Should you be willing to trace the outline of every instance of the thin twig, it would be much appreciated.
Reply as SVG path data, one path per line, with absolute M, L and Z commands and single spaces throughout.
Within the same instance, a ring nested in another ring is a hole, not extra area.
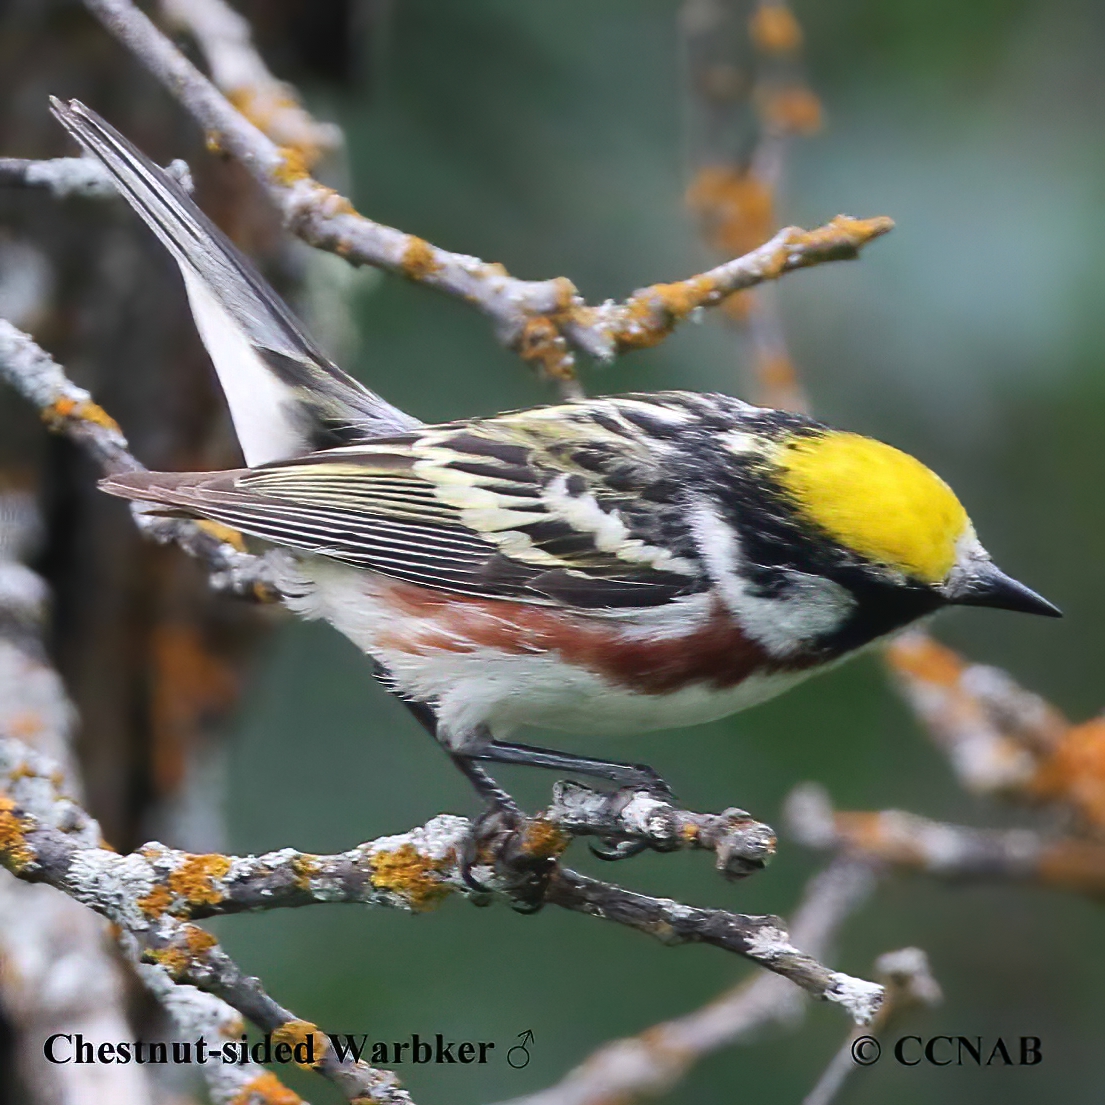
M 201 48 L 214 83 L 238 111 L 280 146 L 296 151 L 309 168 L 324 155 L 342 147 L 344 139 L 340 126 L 315 120 L 304 108 L 294 87 L 275 78 L 268 69 L 254 46 L 249 22 L 222 0 L 161 0 L 161 10 L 167 22 L 191 34 Z
M 472 304 L 490 319 L 500 340 L 555 379 L 574 378 L 576 349 L 605 361 L 626 350 L 658 343 L 697 308 L 716 304 L 735 291 L 777 278 L 786 272 L 827 261 L 855 257 L 863 246 L 892 227 L 889 218 L 858 220 L 841 216 L 813 232 L 788 227 L 758 251 L 687 280 L 640 289 L 624 302 L 588 306 L 567 278 L 528 282 L 512 276 L 500 265 L 444 250 L 409 234 L 359 215 L 348 200 L 313 180 L 296 151 L 278 146 L 231 105 L 216 88 L 129 0 L 85 0 L 86 6 L 157 77 L 203 127 L 210 143 L 242 161 L 278 208 L 287 226 L 311 245 L 339 254 L 354 264 L 368 264 L 405 277 Z
M 91 456 L 105 474 L 144 470 L 132 454 L 116 421 L 68 378 L 63 368 L 26 334 L 0 318 L 0 375 L 37 409 L 49 429 L 70 438 Z M 276 589 L 266 557 L 248 554 L 238 535 L 228 529 L 201 522 L 157 516 L 137 509 L 134 513 L 138 526 L 151 538 L 162 543 L 174 542 L 205 565 L 216 588 L 264 599 L 274 597 Z
M 771 1026 L 795 1027 L 804 1009 L 802 991 L 779 976 L 761 975 L 743 983 L 697 1011 L 652 1027 L 638 1035 L 606 1043 L 553 1087 L 517 1100 L 510 1105 L 604 1105 L 615 1100 L 626 1105 L 637 1098 L 659 1096 L 676 1084 L 694 1064 L 719 1049 L 750 1041 Z M 875 882 L 868 864 L 840 859 L 809 882 L 791 925 L 793 943 L 812 956 L 825 959 L 831 939 L 849 914 L 868 896 Z
M 15 158 L 0 158 L 0 187 L 46 188 L 57 200 L 74 196 L 95 199 L 112 199 L 120 197 L 115 180 L 102 164 L 96 158 L 82 156 L 76 158 L 66 157 L 40 160 Z M 188 163 L 176 158 L 166 168 L 189 193 L 193 187 Z
M 852 1070 L 868 1056 L 869 1039 L 861 1043 L 863 1038 L 885 1029 L 891 1021 L 915 1006 L 934 1006 L 942 1000 L 941 989 L 931 973 L 927 957 L 921 949 L 910 947 L 882 954 L 875 963 L 875 974 L 886 987 L 887 997 L 873 1022 L 861 1030 L 854 1028 L 831 1061 L 814 1087 L 801 1105 L 830 1105 L 842 1088 Z
M 793 836 L 808 847 L 851 855 L 952 881 L 979 880 L 1030 882 L 1059 887 L 1097 897 L 1105 894 L 1105 841 L 1067 836 L 1051 836 L 1028 829 L 980 829 L 937 821 L 898 810 L 872 811 L 834 811 L 825 790 L 816 784 L 806 784 L 792 792 L 786 804 L 787 824 Z

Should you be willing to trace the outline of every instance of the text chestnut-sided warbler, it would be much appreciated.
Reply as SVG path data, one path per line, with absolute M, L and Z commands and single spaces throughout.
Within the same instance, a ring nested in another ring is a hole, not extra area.
M 502 738 L 529 724 L 600 734 L 681 726 L 713 719 L 762 701 L 944 605 L 962 603 L 1053 615 L 1058 610 L 993 566 L 954 493 L 919 461 L 877 441 L 719 395 L 672 392 L 584 400 L 442 425 L 422 426 L 343 373 L 316 348 L 269 286 L 169 177 L 82 104 L 55 105 L 55 114 L 112 173 L 121 191 L 180 264 L 195 319 L 226 394 L 248 469 L 200 474 L 132 473 L 103 481 L 107 492 L 228 525 L 284 549 L 281 589 L 289 606 L 304 615 L 328 620 L 372 657 L 387 685 L 415 709 L 462 765 L 475 758 L 574 769 L 629 783 L 648 779 L 647 770 L 506 743 Z

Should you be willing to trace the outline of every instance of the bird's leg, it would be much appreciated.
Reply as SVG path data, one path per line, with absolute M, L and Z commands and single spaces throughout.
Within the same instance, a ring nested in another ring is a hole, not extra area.
M 648 790 L 666 799 L 675 797 L 669 785 L 654 769 L 645 764 L 631 764 L 582 756 L 555 750 L 493 740 L 485 745 L 478 746 L 470 754 L 471 758 L 485 761 L 533 766 L 577 773 L 614 782 L 622 786 Z
M 509 854 L 509 841 L 500 838 L 514 838 L 525 823 L 525 816 L 513 799 L 486 770 L 477 764 L 470 755 L 445 747 L 450 758 L 486 803 L 484 811 L 475 821 L 463 853 L 458 859 L 458 867 L 465 884 L 482 894 L 489 890 L 473 876 L 472 869 L 478 864 L 483 845 L 498 842 L 497 854 L 503 855 L 503 844 Z M 515 855 L 511 869 L 513 877 L 510 891 L 515 911 L 526 913 L 535 912 L 541 908 L 552 862 L 546 859 L 535 865 L 532 860 L 519 862 L 522 857 Z M 440 738 L 437 714 L 430 704 L 395 695 L 434 739 L 444 745 Z M 389 682 L 385 669 L 376 663 L 376 673 L 387 687 Z
M 533 766 L 581 774 L 652 792 L 665 799 L 674 798 L 673 792 L 664 779 L 648 765 L 607 761 L 554 750 L 493 740 L 488 733 L 484 742 L 468 750 L 447 749 L 451 759 L 488 805 L 477 822 L 473 832 L 474 854 L 462 860 L 461 869 L 465 881 L 475 889 L 484 890 L 469 873 L 479 847 L 476 843 L 506 823 L 519 825 L 525 817 L 513 799 L 476 760 Z M 591 850 L 598 858 L 612 861 L 631 857 L 648 848 L 643 842 L 600 841 L 590 843 Z M 434 739 L 444 746 L 439 734 L 437 714 L 431 704 L 409 699 L 393 690 L 396 696 Z M 391 690 L 387 670 L 376 661 L 374 667 L 376 676 Z

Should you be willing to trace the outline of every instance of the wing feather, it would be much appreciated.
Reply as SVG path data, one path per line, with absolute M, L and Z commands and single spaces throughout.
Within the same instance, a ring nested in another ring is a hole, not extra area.
M 672 476 L 670 450 L 648 420 L 645 401 L 635 398 L 596 399 L 421 430 L 239 471 L 201 474 L 134 473 L 109 479 L 103 486 L 112 493 L 220 522 L 270 542 L 342 561 L 392 577 L 456 593 L 590 609 L 658 606 L 710 585 L 685 524 L 681 480 Z M 670 430 L 691 417 L 673 400 L 651 419 Z

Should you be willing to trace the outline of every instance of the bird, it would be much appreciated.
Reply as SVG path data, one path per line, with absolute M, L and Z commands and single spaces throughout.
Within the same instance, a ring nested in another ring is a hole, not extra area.
M 82 146 L 108 169 L 126 199 L 178 262 L 196 324 L 225 393 L 247 467 L 206 473 L 127 472 L 103 479 L 102 490 L 162 512 L 221 523 L 269 547 L 282 599 L 296 614 L 329 622 L 368 655 L 381 681 L 424 723 L 490 804 L 512 803 L 482 764 L 512 763 L 559 769 L 671 796 L 667 783 L 649 767 L 514 743 L 516 731 L 534 726 L 605 736 L 696 725 L 754 706 L 949 606 L 980 606 L 1059 617 L 1058 608 L 996 567 L 954 491 L 921 461 L 879 440 L 724 395 L 676 390 L 586 398 L 429 426 L 396 408 L 330 362 L 251 263 L 201 212 L 180 184 L 83 103 L 53 101 L 53 112 Z

